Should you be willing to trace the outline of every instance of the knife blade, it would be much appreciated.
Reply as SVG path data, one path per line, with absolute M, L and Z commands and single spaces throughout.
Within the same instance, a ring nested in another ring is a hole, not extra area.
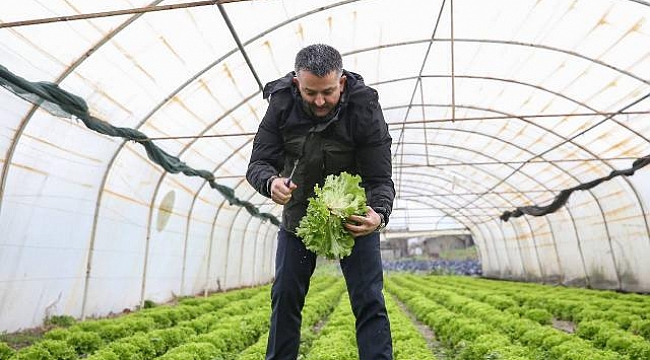
M 297 166 L 299 162 L 299 159 L 294 160 L 294 164 L 291 172 L 288 177 L 285 181 L 285 186 L 289 187 L 292 180 L 292 178 L 296 170 Z

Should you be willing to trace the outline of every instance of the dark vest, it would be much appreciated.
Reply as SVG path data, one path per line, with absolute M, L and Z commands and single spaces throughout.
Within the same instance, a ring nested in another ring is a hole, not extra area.
M 293 182 L 299 186 L 293 193 L 290 201 L 284 206 L 283 215 L 283 224 L 285 228 L 293 232 L 306 212 L 309 197 L 314 196 L 314 187 L 317 183 L 322 187 L 326 176 L 332 174 L 338 174 L 344 171 L 354 174 L 356 173 L 355 155 L 355 145 L 349 130 L 347 115 L 347 104 L 341 103 L 337 114 L 327 121 L 296 126 L 285 126 L 280 129 L 284 140 L 285 161 L 282 175 L 287 176 L 291 172 L 295 159 L 300 159 L 293 177 Z M 302 123 L 291 118 L 295 116 L 307 117 L 300 107 L 299 100 L 296 100 L 285 124 L 291 124 Z

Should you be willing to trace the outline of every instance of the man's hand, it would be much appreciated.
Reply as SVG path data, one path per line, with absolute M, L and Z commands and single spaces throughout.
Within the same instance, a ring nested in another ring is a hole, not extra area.
M 284 205 L 291 199 L 291 195 L 293 191 L 297 188 L 297 185 L 291 181 L 289 181 L 289 186 L 286 185 L 288 179 L 286 178 L 278 177 L 273 180 L 271 184 L 270 189 L 271 199 L 276 203 L 280 205 Z
M 367 235 L 375 231 L 381 222 L 381 218 L 379 214 L 375 212 L 372 208 L 368 206 L 367 208 L 368 210 L 365 216 L 352 215 L 348 218 L 346 223 L 344 223 L 344 227 L 351 233 L 354 238 L 362 236 Z

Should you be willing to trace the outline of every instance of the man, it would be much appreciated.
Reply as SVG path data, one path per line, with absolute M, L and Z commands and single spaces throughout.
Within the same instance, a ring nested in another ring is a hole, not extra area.
M 361 176 L 369 206 L 366 216 L 351 216 L 344 226 L 356 239 L 351 255 L 340 261 L 356 321 L 356 331 L 360 360 L 392 359 L 392 345 L 389 322 L 382 293 L 383 279 L 378 230 L 386 225 L 391 211 L 395 192 L 392 178 L 390 146 L 392 141 L 379 104 L 377 92 L 365 85 L 360 75 L 343 70 L 341 54 L 329 45 L 317 44 L 304 47 L 296 56 L 295 71 L 266 85 L 263 92 L 264 98 L 270 98 L 269 106 L 256 135 L 246 178 L 258 192 L 283 206 L 282 225 L 278 233 L 275 279 L 271 290 L 272 312 L 266 360 L 293 360 L 297 358 L 300 340 L 301 312 L 316 263 L 316 255 L 307 249 L 294 232 L 304 214 L 316 183 L 323 185 L 326 176 L 344 171 Z

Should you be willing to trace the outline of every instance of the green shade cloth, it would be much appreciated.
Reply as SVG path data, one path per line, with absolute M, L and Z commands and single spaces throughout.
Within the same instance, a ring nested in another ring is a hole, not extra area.
M 50 82 L 30 82 L 12 73 L 5 67 L 0 64 L 0 85 L 20 97 L 42 108 L 55 116 L 69 118 L 76 118 L 82 121 L 86 127 L 96 132 L 113 137 L 119 137 L 139 143 L 145 148 L 148 158 L 155 163 L 159 165 L 166 171 L 172 173 L 182 173 L 188 176 L 199 176 L 206 180 L 212 188 L 220 192 L 230 204 L 243 207 L 253 216 L 265 220 L 270 220 L 274 225 L 279 226 L 280 222 L 273 214 L 260 212 L 258 208 L 248 201 L 244 201 L 235 196 L 233 188 L 215 182 L 213 174 L 206 170 L 197 170 L 190 167 L 178 158 L 167 153 L 158 147 L 143 133 L 134 129 L 114 126 L 89 114 L 88 106 L 84 100 L 78 96 L 61 89 L 58 85 Z

